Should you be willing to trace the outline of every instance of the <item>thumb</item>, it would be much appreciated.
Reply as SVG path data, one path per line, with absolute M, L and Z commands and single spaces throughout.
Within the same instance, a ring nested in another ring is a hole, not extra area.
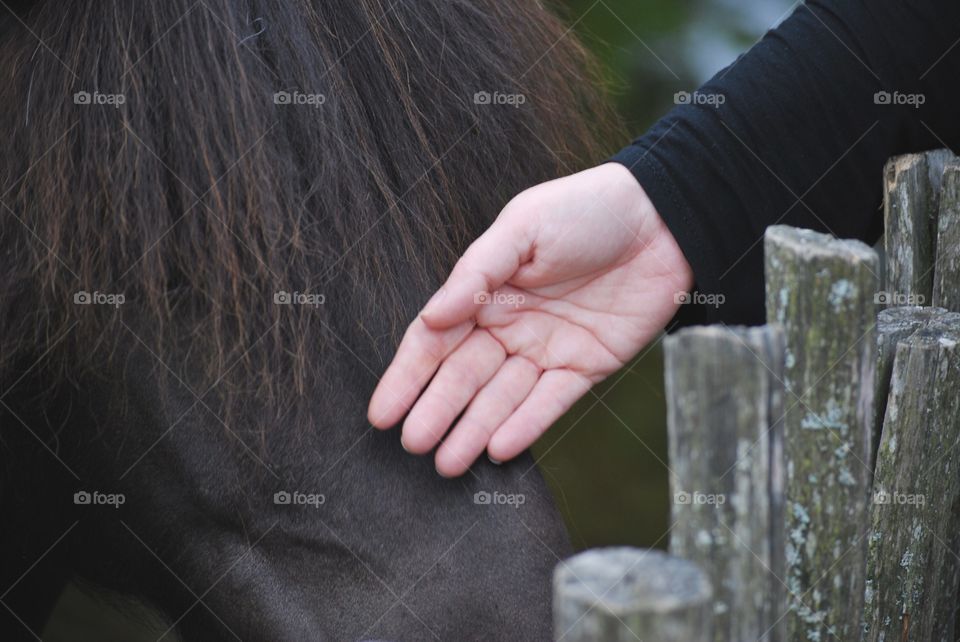
M 458 261 L 444 285 L 431 299 L 420 314 L 427 326 L 436 329 L 446 329 L 471 318 L 486 301 L 484 296 L 507 282 L 532 255 L 535 235 L 533 217 L 512 215 L 505 209 L 491 227 L 472 244 Z

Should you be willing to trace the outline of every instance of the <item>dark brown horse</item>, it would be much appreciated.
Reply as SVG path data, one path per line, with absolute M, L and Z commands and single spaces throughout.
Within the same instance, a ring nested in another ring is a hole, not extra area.
M 529 456 L 499 467 L 484 462 L 459 481 L 441 479 L 428 459 L 404 454 L 396 432 L 381 433 L 365 422 L 366 402 L 403 329 L 465 248 L 514 193 L 599 159 L 610 119 L 584 55 L 561 22 L 538 3 L 478 0 L 34 0 L 0 8 L 0 129 L 6 148 L 0 163 L 0 531 L 0 640 L 36 639 L 63 585 L 72 579 L 95 591 L 151 603 L 185 640 L 542 639 L 549 637 L 550 572 L 569 547 L 562 523 Z M 524 499 L 510 503 L 486 502 L 486 493 Z

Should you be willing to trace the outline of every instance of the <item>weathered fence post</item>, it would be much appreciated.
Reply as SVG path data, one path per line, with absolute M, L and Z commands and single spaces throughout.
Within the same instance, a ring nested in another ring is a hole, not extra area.
M 711 642 L 833 640 L 955 642 L 960 582 L 960 159 L 946 149 L 890 159 L 885 171 L 886 265 L 882 291 L 878 253 L 862 243 L 784 226 L 769 227 L 765 236 L 767 326 L 749 329 L 712 326 L 682 330 L 664 341 L 674 525 L 670 555 L 627 549 L 595 550 L 574 557 L 555 571 L 555 623 L 557 639 Z M 919 307 L 930 302 L 948 307 Z
M 933 287 L 933 305 L 955 312 L 960 312 L 960 164 L 949 164 L 944 170 L 942 180 L 942 188 L 939 201 L 937 245 Z
M 909 154 L 891 158 L 885 167 L 884 240 L 886 275 L 883 285 L 887 293 L 880 302 L 886 306 L 910 304 L 929 305 L 934 298 L 934 257 L 936 253 L 938 230 L 938 211 L 940 207 L 941 185 L 945 167 L 959 160 L 946 149 L 917 154 Z M 946 306 L 934 300 L 933 305 Z M 957 234 L 954 228 L 947 233 Z
M 874 413 L 875 376 L 877 353 L 875 296 L 879 288 L 879 261 L 875 251 L 858 241 L 839 241 L 829 236 L 783 226 L 768 227 L 765 238 L 767 321 L 784 327 L 785 345 L 786 414 L 784 432 L 786 471 L 786 581 L 789 594 L 788 639 L 793 640 L 856 639 L 862 614 Z
M 941 318 L 948 312 L 942 308 L 914 306 L 903 306 L 884 309 L 878 314 L 877 333 L 878 350 L 876 388 L 876 407 L 874 427 L 874 439 L 873 452 L 875 456 L 880 441 L 892 374 L 894 359 L 898 343 L 912 335 L 920 327 L 933 320 Z M 874 468 L 876 460 L 874 456 L 872 460 Z
M 890 159 L 885 166 L 884 233 L 884 245 L 887 277 L 884 286 L 889 294 L 899 296 L 913 295 L 919 297 L 915 302 L 921 304 L 931 301 L 933 276 L 928 269 L 933 263 L 935 211 L 933 207 L 933 190 L 930 184 L 928 158 L 923 154 L 908 154 Z M 882 300 L 884 305 L 897 305 L 892 301 Z
M 706 575 L 694 564 L 659 551 L 623 547 L 587 550 L 560 563 L 554 571 L 554 636 L 556 641 L 575 642 L 707 642 L 711 639 L 712 590 Z
M 960 314 L 912 308 L 899 313 L 899 331 L 875 476 L 864 617 L 864 641 L 901 640 L 952 641 L 960 575 L 960 561 L 957 557 L 960 534 L 960 474 L 957 448 L 960 438 Z M 909 317 L 914 317 L 913 332 L 907 331 Z
M 747 329 L 713 326 L 684 329 L 664 341 L 673 524 L 670 553 L 694 562 L 706 571 L 714 588 L 714 642 L 784 641 L 784 564 L 782 443 L 784 342 L 781 330 L 774 326 Z

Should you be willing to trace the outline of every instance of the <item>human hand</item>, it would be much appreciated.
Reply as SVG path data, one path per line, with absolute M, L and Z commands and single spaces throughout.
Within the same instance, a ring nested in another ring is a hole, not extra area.
M 377 387 L 369 404 L 368 419 L 377 428 L 389 428 L 407 415 L 402 431 L 402 444 L 410 453 L 425 454 L 443 440 L 436 454 L 436 468 L 444 477 L 462 475 L 485 449 L 492 460 L 507 461 L 526 449 L 588 389 L 624 365 L 660 332 L 678 309 L 676 293 L 689 291 L 694 281 L 691 268 L 639 183 L 624 166 L 610 163 L 530 188 L 512 199 L 488 230 L 469 247 L 445 283 L 408 328 L 394 358 Z M 449 435 L 448 428 L 463 413 Z

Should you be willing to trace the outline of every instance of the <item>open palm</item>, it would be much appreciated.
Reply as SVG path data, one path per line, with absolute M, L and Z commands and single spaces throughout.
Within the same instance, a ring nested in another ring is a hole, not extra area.
M 427 453 L 443 440 L 436 454 L 436 469 L 445 476 L 461 475 L 485 449 L 493 460 L 509 460 L 528 447 L 589 388 L 622 366 L 659 333 L 678 308 L 677 295 L 692 286 L 692 273 L 677 245 L 635 178 L 621 165 L 609 164 L 531 188 L 511 201 L 488 231 L 467 250 L 444 285 L 409 327 L 394 358 L 373 395 L 368 412 L 372 425 L 386 429 L 406 417 L 401 438 L 405 448 L 414 453 Z

